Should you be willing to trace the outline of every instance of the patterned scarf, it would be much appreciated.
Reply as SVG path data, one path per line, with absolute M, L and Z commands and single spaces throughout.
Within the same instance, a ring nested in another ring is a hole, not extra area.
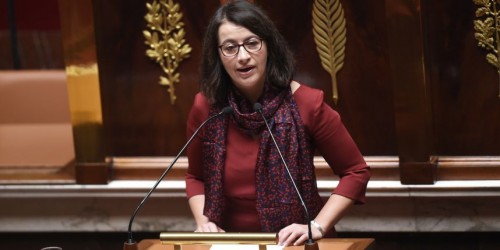
M 205 135 L 203 145 L 205 185 L 205 199 L 204 214 L 212 221 L 221 226 L 222 212 L 226 206 L 223 189 L 223 175 L 225 159 L 227 126 L 231 118 L 245 134 L 261 136 L 256 165 L 256 207 L 259 215 L 262 231 L 269 232 L 275 232 L 292 223 L 306 223 L 305 213 L 295 190 L 260 113 L 254 112 L 252 104 L 240 95 L 237 91 L 233 90 L 229 95 L 229 101 L 234 110 L 233 115 L 229 117 L 222 116 L 207 125 L 204 131 Z M 259 100 L 263 107 L 263 113 L 266 118 L 293 177 L 308 207 L 310 217 L 314 218 L 322 207 L 323 203 L 317 191 L 310 141 L 306 135 L 297 105 L 289 88 L 282 90 L 274 90 L 265 85 L 264 94 Z M 218 113 L 220 109 L 212 107 L 209 116 Z

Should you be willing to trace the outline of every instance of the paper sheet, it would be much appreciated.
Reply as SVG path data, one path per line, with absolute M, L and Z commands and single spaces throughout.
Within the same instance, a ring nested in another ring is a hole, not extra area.
M 259 246 L 257 245 L 237 244 L 215 244 L 211 246 L 210 250 L 236 250 L 234 249 L 241 250 L 259 250 Z M 268 250 L 282 250 L 284 247 L 276 245 L 267 245 L 266 248 Z

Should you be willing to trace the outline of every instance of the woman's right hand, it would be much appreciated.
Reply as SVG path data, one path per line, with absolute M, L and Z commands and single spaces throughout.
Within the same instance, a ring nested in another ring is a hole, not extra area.
M 219 227 L 206 216 L 203 213 L 204 203 L 205 199 L 205 195 L 201 194 L 202 195 L 196 195 L 191 197 L 188 201 L 196 222 L 197 226 L 196 230 L 193 232 L 225 232 L 224 230 Z
M 219 227 L 214 223 L 210 221 L 207 222 L 202 224 L 198 226 L 198 228 L 194 231 L 197 232 L 226 232 L 221 228 Z

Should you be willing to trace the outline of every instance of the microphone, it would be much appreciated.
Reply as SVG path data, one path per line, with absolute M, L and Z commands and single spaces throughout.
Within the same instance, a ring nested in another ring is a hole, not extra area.
M 184 151 L 205 124 L 211 120 L 222 115 L 229 114 L 233 112 L 233 107 L 227 106 L 218 113 L 209 117 L 197 128 L 193 134 L 182 148 L 169 166 L 160 177 L 151 189 L 136 208 L 131 217 L 129 222 L 128 229 L 128 238 L 124 245 L 123 250 L 137 250 L 138 248 L 136 241 L 133 239 L 132 230 L 132 224 L 135 217 L 146 201 L 157 187 L 162 180 L 168 173 Z
M 300 201 L 304 209 L 306 217 L 306 221 L 308 222 L 308 239 L 304 245 L 304 249 L 309 250 L 319 250 L 318 244 L 314 241 L 312 236 L 311 221 L 309 213 L 305 203 L 301 194 L 291 174 L 287 164 L 275 139 L 267 121 L 262 111 L 262 105 L 257 102 L 254 105 L 254 110 L 258 112 L 262 117 L 269 133 L 281 159 L 288 174 Z

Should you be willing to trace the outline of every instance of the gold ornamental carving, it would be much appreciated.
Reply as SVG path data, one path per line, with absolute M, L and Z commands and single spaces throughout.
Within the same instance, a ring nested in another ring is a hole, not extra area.
M 474 20 L 475 37 L 478 42 L 478 46 L 490 52 L 486 56 L 486 60 L 497 69 L 497 72 L 499 76 L 499 91 L 498 96 L 500 99 L 500 62 L 499 58 L 500 44 L 500 3 L 496 0 L 472 0 L 478 7 L 475 14 L 478 19 Z
M 316 48 L 320 58 L 322 67 L 331 75 L 333 98 L 335 104 L 337 104 L 338 96 L 337 80 L 336 75 L 341 69 L 344 63 L 346 38 L 346 23 L 342 6 L 339 0 L 315 0 L 313 4 L 312 19 L 314 40 L 316 44 Z
M 146 3 L 147 13 L 144 17 L 147 23 L 147 29 L 143 31 L 145 43 L 149 47 L 146 51 L 146 56 L 153 60 L 160 65 L 165 75 L 159 77 L 159 84 L 167 86 L 170 97 L 171 103 L 174 104 L 176 99 L 175 90 L 175 84 L 180 82 L 180 75 L 177 71 L 180 64 L 184 59 L 188 58 L 192 49 L 189 44 L 186 43 L 185 38 L 186 33 L 183 28 L 184 24 L 181 20 L 183 16 L 178 3 L 174 3 L 173 0 L 155 0 L 151 3 Z

